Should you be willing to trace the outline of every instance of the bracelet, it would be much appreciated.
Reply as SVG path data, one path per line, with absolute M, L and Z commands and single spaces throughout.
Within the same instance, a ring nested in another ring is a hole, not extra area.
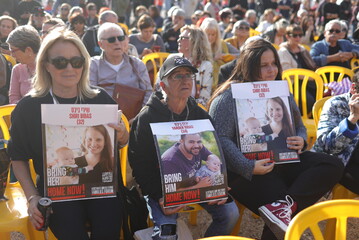
M 37 194 L 33 194 L 35 195 L 31 195 L 27 200 L 28 203 L 30 203 L 32 199 L 34 199 L 36 197 L 41 196 Z

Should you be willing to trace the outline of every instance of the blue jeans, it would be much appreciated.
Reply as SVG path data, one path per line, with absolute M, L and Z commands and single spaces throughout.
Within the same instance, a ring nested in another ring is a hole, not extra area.
M 199 204 L 211 215 L 213 220 L 211 224 L 208 228 L 206 232 L 204 237 L 224 235 L 229 235 L 236 223 L 239 217 L 238 209 L 234 201 L 232 199 L 224 205 L 209 205 L 206 203 Z M 151 218 L 154 223 L 154 228 L 152 236 L 152 239 L 157 240 L 176 240 L 178 236 L 176 234 L 172 235 L 162 235 L 161 231 L 163 225 L 176 225 L 178 214 L 164 215 L 158 202 L 147 196 L 145 196 L 146 201 L 149 212 Z

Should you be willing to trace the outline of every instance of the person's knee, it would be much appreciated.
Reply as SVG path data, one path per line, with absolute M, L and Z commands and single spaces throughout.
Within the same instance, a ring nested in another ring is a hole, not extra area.
M 157 240 L 177 240 L 177 225 L 175 224 L 164 224 L 159 227 L 160 228 L 156 227 L 154 229 L 154 234 L 152 235 L 152 239 Z

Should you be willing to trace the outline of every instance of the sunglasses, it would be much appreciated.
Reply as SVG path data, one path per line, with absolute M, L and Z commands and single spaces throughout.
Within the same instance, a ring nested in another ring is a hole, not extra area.
M 76 69 L 83 67 L 83 66 L 85 62 L 85 58 L 82 56 L 77 56 L 75 57 L 71 57 L 73 58 L 69 59 L 62 57 L 57 57 L 53 59 L 50 59 L 50 63 L 56 67 L 54 68 L 60 69 L 58 70 L 65 69 L 67 66 L 69 62 L 73 68 L 78 68 Z
M 188 74 L 177 74 L 170 77 L 175 81 L 193 80 L 195 76 L 196 75 L 192 74 L 186 73 Z
M 110 43 L 114 43 L 116 40 L 117 39 L 121 42 L 125 40 L 125 36 L 123 35 L 119 35 L 121 36 L 106 38 L 108 39 L 103 39 L 101 40 L 106 40 Z
M 59 10 L 65 11 L 69 11 L 69 9 L 67 8 L 62 8 Z
M 237 29 L 242 30 L 250 31 L 248 30 L 251 28 L 248 27 L 237 27 Z
M 304 35 L 302 34 L 290 34 L 288 35 L 294 38 L 298 37 L 302 37 Z
M 179 41 L 180 41 L 184 39 L 190 39 L 190 37 L 183 36 L 179 36 Z
M 342 31 L 341 30 L 335 29 L 331 29 L 327 31 L 331 32 L 329 33 L 334 33 L 334 32 L 338 34 Z

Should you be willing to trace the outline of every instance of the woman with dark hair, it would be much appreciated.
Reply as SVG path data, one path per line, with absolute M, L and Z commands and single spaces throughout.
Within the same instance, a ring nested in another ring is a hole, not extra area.
M 301 27 L 304 34 L 302 38 L 302 39 L 301 43 L 310 46 L 315 42 L 314 37 L 316 34 L 314 22 L 314 17 L 309 15 L 302 18 L 300 22 L 300 27 Z
M 295 134 L 286 138 L 287 149 L 298 151 L 300 162 L 296 163 L 276 165 L 268 159 L 260 159 L 252 160 L 245 157 L 238 146 L 237 142 L 236 117 L 231 88 L 231 83 L 245 82 L 272 81 L 281 79 L 282 70 L 277 52 L 270 42 L 260 39 L 246 44 L 242 50 L 232 76 L 216 90 L 211 99 L 209 112 L 212 118 L 223 149 L 228 168 L 228 183 L 231 188 L 230 192 L 235 199 L 257 214 L 261 213 L 266 225 L 263 231 L 262 239 L 276 239 L 275 235 L 280 239 L 282 239 L 289 223 L 294 215 L 299 211 L 315 203 L 338 182 L 342 175 L 343 165 L 338 158 L 325 154 L 318 154 L 306 150 L 306 130 L 302 122 L 300 113 L 291 94 L 289 98 L 289 104 L 292 110 L 295 129 Z M 272 132 L 279 132 L 283 129 L 273 125 Z
M 86 30 L 86 28 L 85 24 L 86 20 L 84 16 L 78 13 L 73 15 L 69 18 L 69 22 L 70 24 L 69 26 L 70 30 L 74 31 L 79 37 L 80 38 L 83 36 Z
M 140 32 L 136 34 L 133 34 L 129 36 L 130 39 L 130 43 L 134 45 L 137 49 L 138 53 L 140 54 L 140 58 L 141 58 L 146 55 L 153 52 L 165 52 L 165 47 L 162 39 L 160 35 L 152 33 L 156 30 L 155 29 L 156 25 L 151 17 L 147 15 L 142 15 L 139 19 L 137 25 L 138 29 Z
M 80 167 L 90 166 L 93 170 L 85 174 L 80 175 L 79 182 L 80 184 L 84 183 L 95 182 L 95 183 L 102 182 L 102 172 L 109 172 L 113 170 L 114 161 L 113 148 L 112 142 L 108 132 L 104 125 L 98 125 L 85 128 L 81 149 L 84 155 L 75 159 L 76 164 Z

